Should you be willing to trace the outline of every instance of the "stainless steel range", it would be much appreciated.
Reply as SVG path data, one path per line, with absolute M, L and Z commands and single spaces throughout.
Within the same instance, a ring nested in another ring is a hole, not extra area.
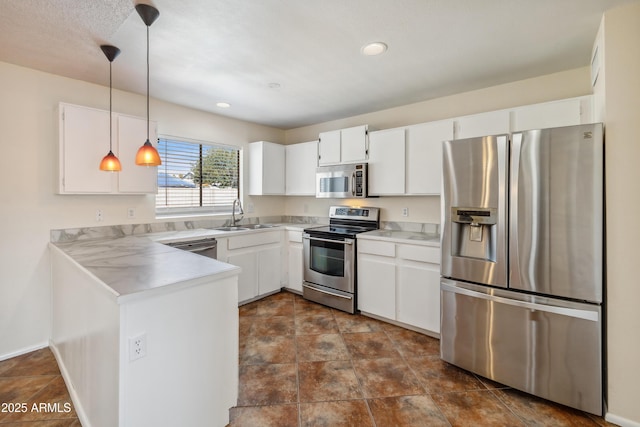
M 331 206 L 329 214 L 330 222 L 328 226 L 309 228 L 304 230 L 303 238 L 304 258 L 304 273 L 303 298 L 353 314 L 356 310 L 356 282 L 356 237 L 358 233 L 379 229 L 379 209 L 370 207 Z

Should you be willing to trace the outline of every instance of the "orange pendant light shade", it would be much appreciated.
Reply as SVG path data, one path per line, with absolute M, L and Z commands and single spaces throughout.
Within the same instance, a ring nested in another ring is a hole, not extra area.
M 109 171 L 116 172 L 121 171 L 121 165 L 119 159 L 110 151 L 102 160 L 100 164 L 100 170 L 105 171 Z
M 157 166 L 161 165 L 161 159 L 159 154 L 155 147 L 151 144 L 148 138 L 145 143 L 139 148 L 137 152 L 135 161 L 136 165 L 145 166 Z
M 109 140 L 110 149 L 108 153 L 102 160 L 99 167 L 100 170 L 105 171 L 117 172 L 121 171 L 121 165 L 119 159 L 112 153 L 112 78 L 112 61 L 119 55 L 120 51 L 117 47 L 109 45 L 100 45 L 101 49 L 109 61 L 110 64 L 109 83 Z

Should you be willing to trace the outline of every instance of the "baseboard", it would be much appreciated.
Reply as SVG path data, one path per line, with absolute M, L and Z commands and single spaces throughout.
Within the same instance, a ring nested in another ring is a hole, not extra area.
M 49 342 L 43 342 L 30 347 L 24 348 L 14 352 L 3 355 L 0 356 L 0 361 L 2 361 L 26 354 L 31 352 L 45 348 L 49 346 Z
M 415 326 L 383 317 L 381 316 L 363 311 L 359 311 L 359 314 L 397 326 L 420 333 L 424 335 L 430 336 L 437 339 L 440 339 L 440 334 Z
M 57 362 L 62 376 L 74 406 L 77 415 L 80 422 L 83 427 L 92 427 L 75 389 L 72 383 L 67 369 L 62 360 L 59 350 L 53 341 L 50 341 L 49 346 L 51 349 Z
M 607 412 L 604 418 L 608 422 L 615 424 L 622 427 L 640 427 L 640 422 L 627 419 L 623 417 Z

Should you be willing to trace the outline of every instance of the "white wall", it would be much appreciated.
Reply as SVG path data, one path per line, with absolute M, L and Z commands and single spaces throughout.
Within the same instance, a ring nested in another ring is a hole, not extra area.
M 71 196 L 55 195 L 57 155 L 57 106 L 60 101 L 108 110 L 108 87 L 86 83 L 0 62 L 0 128 L 3 132 L 1 142 L 0 168 L 3 177 L 0 181 L 0 233 L 2 240 L 0 247 L 0 360 L 29 349 L 47 344 L 50 331 L 50 273 L 47 247 L 50 229 L 133 223 L 155 222 L 155 204 L 153 196 Z M 244 146 L 254 140 L 284 141 L 284 131 L 225 118 L 152 99 L 150 117 L 158 122 L 158 133 Z M 113 96 L 114 111 L 142 117 L 146 116 L 146 104 L 144 96 L 115 90 Z M 245 205 L 251 201 L 255 206 L 255 215 L 282 214 L 281 198 L 245 198 Z M 98 207 L 105 212 L 105 222 L 95 222 L 95 212 Z M 126 211 L 128 207 L 136 208 L 137 219 L 127 219 Z
M 590 75 L 590 67 L 584 67 L 562 72 L 454 95 L 376 112 L 289 130 L 286 131 L 286 142 L 289 144 L 317 139 L 319 132 L 365 124 L 377 129 L 385 129 L 484 112 L 591 94 Z M 387 197 L 357 201 L 353 203 L 381 207 L 381 221 L 398 221 L 436 223 L 440 223 L 440 198 L 436 196 L 427 197 Z M 328 216 L 328 206 L 334 204 L 349 203 L 349 201 L 329 199 L 317 199 L 310 197 L 289 197 L 285 199 L 287 215 L 303 215 Z M 409 217 L 403 217 L 401 210 L 405 207 L 409 207 Z
M 637 213 L 640 209 L 640 193 L 637 186 L 640 181 L 640 169 L 637 164 L 640 157 L 640 137 L 638 131 L 640 116 L 640 3 L 636 2 L 607 12 L 604 17 L 604 42 L 605 48 L 604 65 L 606 70 L 604 95 L 606 123 L 605 164 L 606 174 L 607 307 L 608 405 L 609 414 L 607 419 L 617 424 L 628 426 L 640 426 L 640 370 L 637 365 L 640 360 L 640 291 L 638 265 L 638 243 L 640 239 L 640 227 L 637 222 Z

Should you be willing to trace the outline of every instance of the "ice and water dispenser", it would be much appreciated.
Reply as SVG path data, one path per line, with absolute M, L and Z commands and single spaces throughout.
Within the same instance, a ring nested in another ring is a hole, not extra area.
M 458 257 L 464 257 L 473 258 L 496 262 L 497 227 L 497 209 L 487 208 L 473 208 L 451 207 L 451 255 Z
M 448 208 L 447 220 L 443 231 L 441 272 L 444 277 L 477 283 L 489 284 L 506 288 L 507 284 L 506 254 L 505 256 L 506 244 L 505 234 L 506 228 L 506 213 L 498 208 L 452 206 Z

